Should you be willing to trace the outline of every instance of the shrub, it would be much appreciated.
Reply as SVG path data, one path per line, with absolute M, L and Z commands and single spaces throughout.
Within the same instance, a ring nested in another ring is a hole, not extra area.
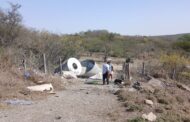
M 143 111 L 143 105 L 135 103 L 134 104 L 131 100 L 131 102 L 128 101 L 124 103 L 124 107 L 126 107 L 126 111 L 129 112 L 133 112 L 138 111 L 139 112 Z
M 187 65 L 190 63 L 190 59 L 177 53 L 172 53 L 174 54 L 167 55 L 165 54 L 161 56 L 161 61 L 163 64 L 164 70 L 165 68 L 166 72 L 167 70 L 172 79 L 176 78 L 177 76 L 178 78 L 179 73 L 181 73 L 184 69 L 186 66 Z
M 131 119 L 126 122 L 148 122 L 141 117 L 137 117 L 132 119 Z
M 158 118 L 157 122 L 190 122 L 190 117 L 182 114 L 180 113 L 175 112 L 177 111 L 169 111 L 165 114 L 161 114 L 163 115 L 159 118 Z
M 173 45 L 176 47 L 178 47 L 188 52 L 190 52 L 190 41 L 184 41 L 180 42 L 177 42 Z
M 190 35 L 188 34 L 187 34 L 183 36 L 179 39 L 180 41 L 175 43 L 174 45 L 177 47 L 178 47 L 188 52 L 190 52 Z

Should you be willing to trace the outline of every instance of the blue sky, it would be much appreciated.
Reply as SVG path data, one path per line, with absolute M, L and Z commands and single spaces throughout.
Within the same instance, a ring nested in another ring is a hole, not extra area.
M 18 3 L 22 5 L 20 12 L 23 17 L 23 22 L 26 26 L 38 29 L 39 30 L 47 30 L 51 32 L 67 34 L 74 33 L 82 31 L 102 29 L 108 30 L 112 32 L 116 32 L 125 35 L 161 35 L 183 33 L 190 33 L 190 0 L 0 0 L 0 7 L 5 9 L 9 7 L 8 2 Z

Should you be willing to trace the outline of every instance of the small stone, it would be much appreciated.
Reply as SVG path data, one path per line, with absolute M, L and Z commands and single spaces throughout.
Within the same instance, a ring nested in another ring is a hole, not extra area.
M 145 100 L 145 103 L 152 106 L 153 105 L 153 101 L 151 100 Z
M 164 110 L 160 108 L 156 108 L 155 111 L 157 113 L 164 113 Z
M 20 91 L 18 92 L 24 95 L 28 95 L 30 92 L 31 91 L 24 90 L 22 91 Z
M 156 121 L 157 117 L 156 115 L 151 112 L 147 115 L 148 114 L 143 114 L 142 117 L 144 119 L 152 122 L 155 121 Z
M 148 84 L 151 86 L 155 87 L 156 88 L 163 88 L 162 81 L 158 80 L 159 79 L 151 78 L 153 79 L 149 80 Z
M 87 91 L 86 94 L 89 94 Z
M 129 88 L 128 91 L 131 92 L 136 92 L 137 90 L 133 88 Z
M 38 81 L 35 83 L 40 84 L 46 83 L 43 81 Z
M 62 118 L 61 116 L 56 116 L 55 119 L 58 120 Z
M 164 107 L 166 108 L 164 109 L 168 110 L 172 110 L 172 107 L 168 105 Z

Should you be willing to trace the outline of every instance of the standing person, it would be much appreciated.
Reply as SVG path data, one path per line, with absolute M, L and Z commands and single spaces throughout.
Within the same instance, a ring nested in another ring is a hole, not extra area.
M 114 69 L 112 64 L 111 63 L 111 59 L 108 60 L 109 70 L 109 79 L 110 77 L 112 82 L 113 79 L 113 75 Z
M 110 75 L 111 81 L 113 81 L 113 77 L 114 69 L 112 64 L 111 66 L 111 74 Z
M 104 61 L 104 63 L 102 67 L 102 71 L 103 79 L 103 84 L 104 86 L 106 81 L 108 85 L 109 84 L 109 80 L 108 76 L 109 72 L 109 67 L 108 62 Z

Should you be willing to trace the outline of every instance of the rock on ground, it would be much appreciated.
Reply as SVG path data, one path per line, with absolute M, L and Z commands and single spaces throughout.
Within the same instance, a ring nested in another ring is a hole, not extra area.
M 152 122 L 155 121 L 156 121 L 157 117 L 156 115 L 151 112 L 148 114 L 143 114 L 142 117 L 144 119 Z

